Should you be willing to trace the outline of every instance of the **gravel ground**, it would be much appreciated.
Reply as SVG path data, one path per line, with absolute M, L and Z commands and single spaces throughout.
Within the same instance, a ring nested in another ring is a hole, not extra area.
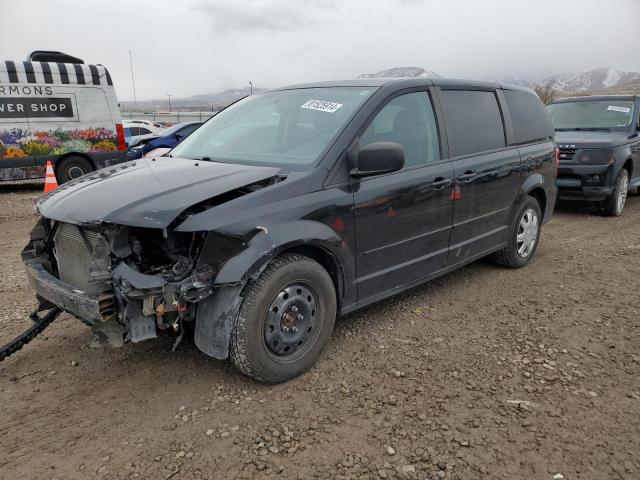
M 66 315 L 18 354 L 0 364 L 0 477 L 10 479 L 84 479 L 88 478 L 209 479 L 235 478 L 430 479 L 640 479 L 640 298 L 637 287 L 640 276 L 640 197 L 630 197 L 623 218 L 602 218 L 583 208 L 562 208 L 546 228 L 531 266 L 514 272 L 483 261 L 340 320 L 328 348 L 315 367 L 303 376 L 282 386 L 263 386 L 242 376 L 227 363 L 210 359 L 188 344 L 171 353 L 169 342 L 152 341 L 119 349 L 90 349 L 91 331 Z M 35 220 L 30 205 L 40 192 L 37 188 L 1 186 L 0 195 L 0 344 L 29 326 L 26 316 L 34 304 L 18 255 Z

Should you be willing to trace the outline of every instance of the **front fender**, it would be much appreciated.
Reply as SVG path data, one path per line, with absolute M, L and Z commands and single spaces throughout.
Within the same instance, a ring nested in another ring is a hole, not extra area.
M 227 260 L 218 272 L 215 280 L 216 284 L 231 284 L 245 281 L 258 276 L 270 260 L 284 251 L 294 247 L 305 246 L 313 246 L 323 248 L 334 256 L 342 269 L 346 280 L 353 277 L 353 254 L 347 244 L 331 227 L 319 222 L 308 220 L 298 220 L 290 222 L 256 225 L 255 232 L 242 251 Z
M 222 251 L 233 254 L 221 266 L 215 277 L 215 294 L 207 298 L 199 305 L 196 321 L 195 342 L 199 349 L 208 355 L 220 359 L 228 358 L 229 340 L 233 319 L 238 313 L 242 300 L 241 293 L 247 281 L 258 276 L 266 267 L 269 261 L 284 251 L 295 247 L 310 246 L 321 248 L 333 255 L 342 273 L 342 282 L 353 282 L 354 274 L 354 266 L 353 255 L 347 244 L 331 227 L 319 222 L 308 220 L 297 220 L 292 222 L 257 225 L 252 232 L 233 238 L 218 234 L 211 236 L 211 243 L 208 247 L 207 257 L 211 260 Z

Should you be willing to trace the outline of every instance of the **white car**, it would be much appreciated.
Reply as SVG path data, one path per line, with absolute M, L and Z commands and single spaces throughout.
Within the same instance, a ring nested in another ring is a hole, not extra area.
M 140 121 L 127 121 L 123 123 L 124 131 L 127 147 L 130 148 L 142 142 L 147 139 L 155 137 L 162 129 L 157 128 L 152 126 L 150 127 Z
M 130 119 L 128 120 L 124 120 L 125 123 L 133 124 L 137 124 L 141 126 L 144 126 L 148 128 L 153 131 L 156 131 L 161 130 L 164 128 L 162 124 L 148 120 Z

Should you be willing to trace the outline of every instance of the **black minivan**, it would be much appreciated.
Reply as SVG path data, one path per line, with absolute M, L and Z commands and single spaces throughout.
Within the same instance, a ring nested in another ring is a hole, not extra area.
M 542 103 L 532 91 L 514 86 L 436 78 L 432 79 L 366 79 L 289 87 L 245 97 L 212 118 L 164 157 L 139 159 L 90 174 L 65 184 L 39 200 L 35 206 L 41 217 L 22 256 L 42 310 L 61 309 L 92 325 L 97 337 L 112 345 L 145 340 L 166 332 L 179 335 L 192 324 L 196 346 L 217 359 L 229 358 L 244 373 L 264 382 L 284 382 L 309 368 L 319 356 L 331 334 L 336 317 L 440 276 L 489 254 L 508 267 L 523 267 L 532 259 L 538 243 L 541 225 L 550 219 L 555 201 L 557 158 L 553 128 Z

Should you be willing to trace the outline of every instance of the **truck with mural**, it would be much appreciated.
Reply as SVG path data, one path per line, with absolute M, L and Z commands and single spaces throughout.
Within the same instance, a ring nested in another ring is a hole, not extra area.
M 26 61 L 0 61 L 0 181 L 25 180 L 43 178 L 46 161 L 52 162 L 58 182 L 63 183 L 95 170 L 125 161 L 125 140 L 118 103 L 111 76 L 105 66 L 84 64 L 82 60 L 59 52 L 37 51 L 29 55 Z

